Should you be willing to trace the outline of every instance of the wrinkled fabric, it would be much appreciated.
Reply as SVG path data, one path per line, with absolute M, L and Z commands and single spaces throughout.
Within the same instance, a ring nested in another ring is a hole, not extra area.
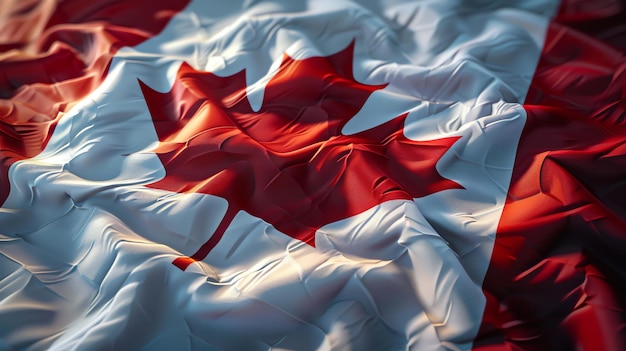
M 590 44 L 592 38 L 572 33 L 569 23 L 621 16 L 620 5 L 605 0 L 595 13 L 578 2 L 534 1 L 315 1 L 143 2 L 8 2 L 0 20 L 0 121 L 0 349 L 293 350 L 357 350 L 582 349 L 621 349 L 623 316 L 622 286 L 623 208 L 622 192 L 624 61 L 612 31 L 598 29 L 590 33 L 608 44 Z
M 575 350 L 622 350 L 626 348 L 626 270 L 626 200 L 626 131 L 624 122 L 626 118 L 626 37 L 626 1 L 595 2 L 565 1 L 546 35 L 546 42 L 524 106 L 529 115 L 520 140 L 507 201 L 500 222 L 490 265 L 483 287 L 488 300 L 483 325 L 477 338 L 475 350 L 489 350 L 493 347 L 509 349 L 538 350 L 552 349 Z
M 122 5 L 114 1 L 105 1 L 89 4 L 79 1 L 15 1 L 1 3 L 2 13 L 0 17 L 0 49 L 2 53 L 0 64 L 0 121 L 0 149 L 3 153 L 0 163 L 0 203 L 5 201 L 10 188 L 7 173 L 10 166 L 17 161 L 37 156 L 46 145 L 59 119 L 74 105 L 99 86 L 104 79 L 114 54 L 122 47 L 136 45 L 162 30 L 175 11 L 182 9 L 187 1 L 170 2 L 165 4 L 148 1 L 135 1 L 129 5 Z

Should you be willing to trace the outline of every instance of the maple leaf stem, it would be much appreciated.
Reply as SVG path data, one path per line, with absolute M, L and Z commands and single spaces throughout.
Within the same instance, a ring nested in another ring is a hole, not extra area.
M 215 247 L 219 242 L 239 211 L 239 209 L 229 205 L 224 216 L 212 236 L 192 255 L 187 257 L 183 256 L 176 258 L 172 263 L 181 270 L 185 271 L 188 266 L 195 262 L 203 260 Z

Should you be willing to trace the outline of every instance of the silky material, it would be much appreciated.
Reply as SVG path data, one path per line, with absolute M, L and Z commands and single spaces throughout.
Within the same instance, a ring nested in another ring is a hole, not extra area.
M 512 315 L 500 305 L 541 312 L 533 294 L 516 301 L 516 282 L 526 276 L 506 264 L 516 246 L 507 242 L 511 228 L 532 224 L 534 212 L 545 208 L 545 200 L 519 210 L 511 199 L 526 198 L 525 162 L 541 153 L 522 147 L 534 130 L 545 131 L 538 105 L 554 106 L 543 86 L 560 86 L 559 97 L 577 84 L 551 78 L 547 55 L 562 31 L 549 23 L 554 14 L 580 13 L 553 1 L 448 1 L 336 1 L 252 2 L 92 3 L 46 1 L 39 4 L 14 5 L 4 26 L 16 34 L 3 41 L 1 62 L 3 109 L 0 233 L 0 337 L 3 349 L 179 349 L 183 350 L 432 349 L 586 347 L 620 348 L 610 327 L 601 340 L 571 338 L 560 344 L 562 332 L 551 333 L 535 326 L 546 323 L 560 331 L 559 319 Z M 623 80 L 617 75 L 608 103 L 623 100 Z M 571 145 L 550 134 L 529 140 L 551 140 L 559 151 Z M 527 284 L 522 291 L 555 286 L 552 278 L 542 278 L 539 285 Z M 619 153 L 620 142 L 609 142 L 603 154 Z M 611 183 L 620 178 L 619 168 L 609 161 Z M 568 290 L 555 289 L 551 302 L 557 305 Z M 599 82 L 596 89 L 601 95 L 607 84 Z M 527 257 L 521 254 L 513 260 L 521 264 Z M 22 30 L 31 18 L 38 24 Z M 518 235 L 529 240 L 524 227 Z M 614 239 L 616 253 L 622 239 Z M 611 117 L 619 122 L 623 111 Z
M 622 1 L 563 1 L 546 34 L 546 42 L 524 105 L 528 117 L 520 140 L 507 201 L 500 222 L 490 265 L 483 287 L 488 300 L 481 329 L 474 350 L 488 350 L 495 346 L 502 348 L 532 350 L 559 349 L 570 350 L 620 350 L 626 348 L 626 308 L 624 278 L 626 239 L 626 192 L 624 155 L 626 104 L 626 26 L 626 3 Z

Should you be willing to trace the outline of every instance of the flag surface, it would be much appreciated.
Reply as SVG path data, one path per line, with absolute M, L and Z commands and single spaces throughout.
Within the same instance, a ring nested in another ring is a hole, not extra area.
M 626 146 L 626 58 L 625 1 L 395 1 L 112 1 L 1 1 L 0 26 L 0 350 L 407 350 L 621 350 L 626 348 Z

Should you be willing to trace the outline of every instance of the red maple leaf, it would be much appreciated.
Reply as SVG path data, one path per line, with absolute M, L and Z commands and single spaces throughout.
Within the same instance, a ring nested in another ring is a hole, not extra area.
M 298 60 L 285 55 L 276 75 L 267 84 L 261 109 L 255 113 L 247 100 L 244 70 L 229 77 L 220 77 L 208 72 L 198 72 L 185 63 L 180 67 L 173 87 L 169 93 L 159 93 L 139 81 L 160 141 L 155 151 L 165 167 L 166 177 L 148 186 L 175 192 L 197 192 L 223 197 L 229 202 L 227 212 L 213 235 L 194 255 L 177 259 L 173 263 L 184 270 L 191 262 L 204 259 L 219 241 L 236 214 L 243 210 L 270 223 L 281 232 L 314 246 L 315 232 L 324 225 L 356 215 L 386 201 L 421 197 L 444 189 L 461 188 L 458 184 L 439 175 L 435 168 L 436 163 L 458 138 L 454 137 L 429 141 L 415 141 L 407 139 L 402 132 L 406 113 L 375 128 L 352 135 L 342 135 L 341 129 L 361 108 L 371 94 L 384 87 L 361 84 L 352 75 L 353 43 L 342 51 L 327 57 L 314 57 Z

